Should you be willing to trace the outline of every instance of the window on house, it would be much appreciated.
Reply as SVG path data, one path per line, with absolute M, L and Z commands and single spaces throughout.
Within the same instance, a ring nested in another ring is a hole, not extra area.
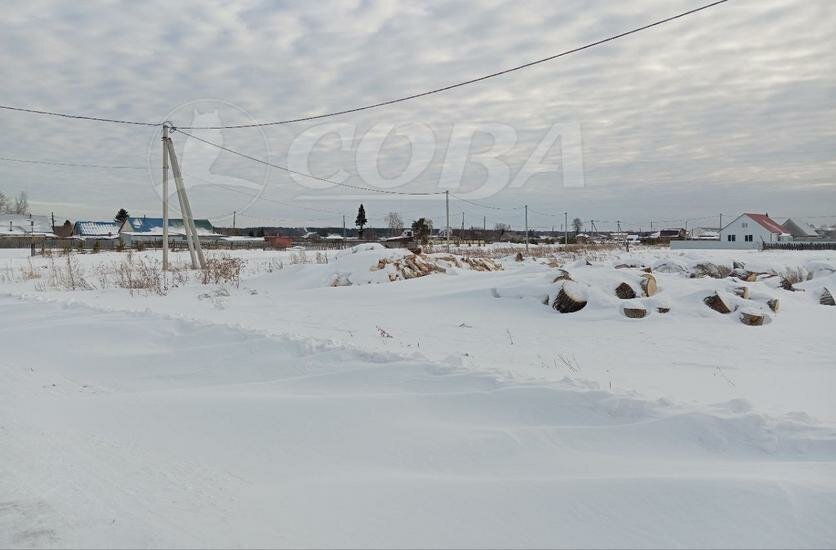
M 730 242 L 732 242 L 736 241 L 736 235 L 732 234 L 731 234 L 727 236 L 727 240 Z
M 745 235 L 745 239 L 744 237 L 745 242 L 753 242 L 753 235 Z
M 748 222 L 742 222 L 741 225 L 742 228 L 747 228 L 748 226 Z

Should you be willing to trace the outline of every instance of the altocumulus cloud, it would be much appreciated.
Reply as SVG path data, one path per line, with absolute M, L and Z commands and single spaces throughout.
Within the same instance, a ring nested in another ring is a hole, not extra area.
M 735 0 L 683 20 L 551 63 L 450 92 L 327 121 L 351 127 L 349 138 L 330 135 L 317 142 L 307 165 L 317 175 L 347 174 L 346 183 L 362 184 L 355 157 L 365 134 L 393 126 L 377 160 L 380 173 L 392 178 L 407 167 L 414 148 L 397 130 L 417 124 L 430 128 L 437 150 L 409 190 L 438 190 L 446 159 L 444 150 L 455 124 L 502 124 L 515 129 L 518 143 L 502 157 L 514 173 L 554 123 L 569 123 L 581 127 L 585 188 L 563 188 L 558 174 L 537 174 L 521 189 L 501 191 L 483 202 L 508 208 L 527 202 L 546 212 L 569 211 L 584 218 L 643 220 L 760 210 L 789 215 L 825 215 L 836 209 L 832 199 L 836 181 L 836 60 L 836 4 L 827 0 Z M 160 120 L 176 107 L 204 97 L 232 103 L 261 121 L 316 114 L 417 92 L 539 58 L 702 4 L 693 0 L 647 0 L 615 3 L 602 0 L 412 3 L 367 1 L 291 3 L 259 2 L 115 2 L 97 6 L 65 2 L 28 2 L 1 14 L 2 103 L 137 120 Z M 0 163 L 0 189 L 8 194 L 27 189 L 36 209 L 76 218 L 109 217 L 120 205 L 152 216 L 159 208 L 152 182 L 159 172 L 84 170 Z M 157 130 L 79 122 L 2 112 L 1 156 L 151 166 L 158 157 Z M 281 171 L 270 171 L 263 197 L 246 211 L 252 218 L 299 225 L 324 215 L 272 202 L 312 194 Z M 285 164 L 292 139 L 321 122 L 269 128 L 262 132 L 239 130 L 222 133 L 226 145 Z M 197 187 L 195 200 L 222 223 L 228 198 L 221 188 Z M 369 208 L 379 218 L 393 208 L 441 215 L 442 204 L 377 200 Z M 258 178 L 262 172 L 225 153 L 212 170 Z M 487 213 L 492 220 L 519 223 L 514 213 L 482 210 L 465 204 L 456 206 L 474 221 Z M 467 165 L 459 191 L 478 189 L 485 172 L 478 165 Z M 351 211 L 356 200 L 303 202 L 324 209 Z M 491 148 L 491 137 L 478 135 L 471 144 L 475 152 Z M 248 122 L 240 111 L 224 111 L 225 123 Z M 174 123 L 189 124 L 188 110 L 179 110 Z M 551 225 L 554 220 L 540 217 L 533 224 Z

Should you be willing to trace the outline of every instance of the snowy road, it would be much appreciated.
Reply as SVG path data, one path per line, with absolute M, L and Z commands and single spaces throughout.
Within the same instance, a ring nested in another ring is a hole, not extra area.
M 0 331 L 0 546 L 29 547 L 54 546 L 512 546 L 726 546 L 833 546 L 836 542 L 836 434 L 821 425 L 777 421 L 729 406 L 690 409 L 554 383 L 516 385 L 439 362 L 399 359 L 390 355 L 324 346 L 215 325 L 169 319 L 151 314 L 122 313 L 1 298 Z

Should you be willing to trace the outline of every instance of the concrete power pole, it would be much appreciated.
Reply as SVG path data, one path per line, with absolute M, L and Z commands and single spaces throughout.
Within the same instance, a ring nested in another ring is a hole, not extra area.
M 194 269 L 206 269 L 206 263 L 194 222 L 190 204 L 183 181 L 182 175 L 177 157 L 171 139 L 166 140 L 169 159 L 174 177 L 183 216 L 183 222 L 192 261 L 192 265 Z
M 525 205 L 524 209 L 525 211 L 525 246 L 526 254 L 530 253 L 529 252 L 529 238 L 528 215 L 528 205 Z
M 343 213 L 342 218 L 342 222 L 343 236 L 343 240 L 345 241 L 347 237 L 346 236 L 346 225 L 345 216 Z
M 162 234 L 163 242 L 163 270 L 166 271 L 169 269 L 169 241 L 168 226 L 169 222 L 168 209 L 168 199 L 169 195 L 168 186 L 168 177 L 169 163 L 167 145 L 169 138 L 169 129 L 168 125 L 163 125 L 163 135 L 162 139 L 163 147 L 162 170 L 162 190 L 163 210 L 162 214 L 163 220 L 163 230 Z
M 447 252 L 450 253 L 450 223 L 449 200 L 449 190 L 445 190 L 446 215 L 446 232 Z
M 567 246 L 568 244 L 568 212 L 564 212 L 564 245 Z

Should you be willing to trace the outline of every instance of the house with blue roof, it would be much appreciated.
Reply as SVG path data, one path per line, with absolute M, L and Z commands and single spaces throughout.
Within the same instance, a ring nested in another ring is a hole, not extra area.
M 137 217 L 129 217 L 119 230 L 119 236 L 125 245 L 130 246 L 136 243 L 155 245 L 162 245 L 163 225 L 163 218 Z M 216 233 L 209 219 L 195 219 L 194 222 L 200 243 L 213 243 L 222 239 L 223 235 Z M 185 242 L 187 238 L 183 219 L 175 218 L 169 218 L 168 223 L 169 242 Z

